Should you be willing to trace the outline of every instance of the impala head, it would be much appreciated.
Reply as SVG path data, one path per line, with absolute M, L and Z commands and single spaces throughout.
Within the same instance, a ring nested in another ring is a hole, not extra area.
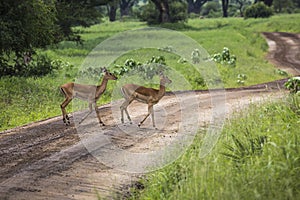
M 113 74 L 108 71 L 104 66 L 102 69 L 102 71 L 104 74 L 104 78 L 108 80 L 117 80 L 117 77 Z
M 172 80 L 171 80 L 161 72 L 160 73 L 159 77 L 160 75 L 160 81 L 162 85 L 164 85 L 172 83 Z

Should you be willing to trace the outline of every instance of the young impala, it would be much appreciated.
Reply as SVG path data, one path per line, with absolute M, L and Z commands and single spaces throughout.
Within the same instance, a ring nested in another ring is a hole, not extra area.
M 69 118 L 65 109 L 67 105 L 71 102 L 73 98 L 77 98 L 86 101 L 88 101 L 89 105 L 89 112 L 83 117 L 79 123 L 86 119 L 89 114 L 91 114 L 93 105 L 100 124 L 101 125 L 105 126 L 101 119 L 98 108 L 96 104 L 97 101 L 104 92 L 105 91 L 107 86 L 108 80 L 116 80 L 117 78 L 105 68 L 102 68 L 102 72 L 104 73 L 104 76 L 102 81 L 100 85 L 86 85 L 74 83 L 72 82 L 61 85 L 60 89 L 63 94 L 64 94 L 65 98 L 65 99 L 61 105 L 61 108 L 63 117 L 63 121 L 66 125 L 70 125 L 70 123 Z
M 142 123 L 146 120 L 149 115 L 151 114 L 152 119 L 153 127 L 155 127 L 154 114 L 153 110 L 153 106 L 158 103 L 161 98 L 165 95 L 165 85 L 171 83 L 172 81 L 166 76 L 161 73 L 160 74 L 160 86 L 159 90 L 151 88 L 148 88 L 141 86 L 133 84 L 128 84 L 124 85 L 121 89 L 122 94 L 125 99 L 123 103 L 120 108 L 121 112 L 121 122 L 124 123 L 124 118 L 123 114 L 124 110 L 130 123 L 132 123 L 127 108 L 132 101 L 135 100 L 139 101 L 143 103 L 148 104 L 148 113 L 144 118 L 138 125 L 140 127 Z

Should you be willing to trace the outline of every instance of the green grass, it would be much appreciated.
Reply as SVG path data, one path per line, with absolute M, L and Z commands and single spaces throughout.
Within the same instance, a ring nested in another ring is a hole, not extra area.
M 0 79 L 0 89 L 1 93 L 0 102 L 1 113 L 0 120 L 0 129 L 4 129 L 17 126 L 38 120 L 45 119 L 57 115 L 60 111 L 59 104 L 57 107 L 57 101 L 61 99 L 59 92 L 59 88 L 57 84 L 61 83 L 62 84 L 64 80 L 59 81 L 50 76 L 46 77 L 40 78 L 23 78 L 11 77 L 13 78 L 5 77 Z
M 5 113 L 1 116 L 0 130 L 5 130 L 20 125 L 54 116 L 61 115 L 59 106 L 63 99 L 62 95 L 58 91 L 59 85 L 65 82 L 76 80 L 76 76 L 77 70 L 81 68 L 88 54 L 99 44 L 114 36 L 127 30 L 132 30 L 147 27 L 145 23 L 139 22 L 115 22 L 113 23 L 105 22 L 88 28 L 77 27 L 75 28 L 81 35 L 84 42 L 83 46 L 78 46 L 73 42 L 65 41 L 60 43 L 38 51 L 39 52 L 47 55 L 52 59 L 58 59 L 76 66 L 73 68 L 63 68 L 54 75 L 38 78 L 13 78 L 5 77 L 0 79 L 1 88 L 0 95 L 1 113 Z M 225 87 L 238 87 L 242 85 L 250 85 L 274 80 L 286 77 L 278 74 L 275 69 L 265 58 L 267 51 L 267 44 L 259 32 L 266 31 L 277 31 L 300 32 L 300 18 L 298 13 L 293 15 L 284 15 L 274 16 L 268 19 L 251 19 L 245 20 L 241 18 L 215 19 L 192 19 L 184 24 L 166 24 L 161 27 L 179 31 L 197 42 L 211 54 L 222 52 L 223 47 L 228 47 L 232 54 L 236 55 L 237 59 L 236 67 L 225 66 L 218 64 L 217 67 Z M 189 48 L 183 45 L 175 50 L 175 54 L 172 54 L 159 51 L 146 51 L 144 50 L 128 52 L 115 60 L 114 63 L 121 63 L 128 58 L 134 58 L 138 61 L 142 62 L 149 59 L 154 55 L 163 54 L 166 58 L 167 65 L 181 73 L 190 83 L 193 89 L 201 89 L 205 88 L 201 82 L 201 75 L 190 65 L 177 62 L 179 58 L 176 54 L 176 51 Z M 247 77 L 243 84 L 237 82 L 239 74 L 245 74 Z M 109 101 L 109 93 L 100 100 L 99 104 Z M 219 81 L 210 77 L 207 83 Z M 108 91 L 112 91 L 113 84 L 110 84 Z M 143 39 L 143 35 L 137 35 L 137 38 Z M 155 41 L 155 37 L 154 40 L 146 41 L 148 43 Z M 131 43 L 124 38 L 129 45 Z M 31 88 L 29 93 L 27 87 Z M 112 52 L 103 52 L 107 54 Z
M 237 199 L 299 199 L 300 195 L 300 185 L 299 181 L 300 171 L 300 149 L 298 132 L 300 111 L 299 96 L 297 102 L 290 97 L 285 100 L 273 103 L 268 103 L 259 106 L 253 105 L 241 113 L 237 113 L 230 119 L 226 123 L 219 140 L 212 152 L 204 158 L 199 158 L 199 154 L 201 147 L 202 138 L 205 134 L 205 131 L 200 132 L 192 145 L 181 158 L 163 169 L 147 175 L 140 182 L 144 189 L 133 189 L 131 199 L 222 199 L 226 200 Z

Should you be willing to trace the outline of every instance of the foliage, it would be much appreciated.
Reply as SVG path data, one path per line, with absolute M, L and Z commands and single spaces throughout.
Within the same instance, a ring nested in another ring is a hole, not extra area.
M 287 76 L 289 74 L 285 71 L 280 69 L 276 69 L 275 72 L 280 75 L 285 76 Z
M 265 3 L 260 2 L 255 4 L 254 4 L 246 8 L 244 17 L 247 19 L 248 18 L 267 18 L 273 15 L 273 11 L 272 8 L 269 7 L 264 4 Z
M 34 77 L 45 76 L 45 75 L 53 73 L 54 71 L 58 69 L 58 66 L 52 65 L 52 63 L 50 59 L 45 55 L 41 54 L 42 55 L 37 55 L 32 57 L 30 61 L 31 62 L 25 63 L 23 62 L 23 58 L 16 58 L 15 60 L 15 64 L 13 65 L 8 65 L 5 67 L 1 67 L 0 70 L 0 77 L 3 76 L 16 76 L 21 77 L 19 76 L 28 77 Z
M 286 88 L 291 92 L 289 93 L 296 94 L 300 92 L 300 77 L 293 77 L 289 79 L 288 80 L 285 84 L 284 84 Z
M 121 76 L 125 74 L 125 73 L 129 73 L 132 70 L 134 70 L 134 72 L 140 73 L 141 76 L 145 79 L 152 79 L 154 76 L 159 74 L 159 72 L 164 71 L 166 70 L 165 65 L 166 65 L 165 58 L 162 56 L 153 56 L 152 58 L 147 61 L 143 64 L 141 62 L 135 61 L 135 60 L 131 58 L 127 59 L 123 65 L 115 65 L 113 69 L 112 70 L 113 73 L 118 75 Z
M 0 18 L 0 28 L 1 34 L 0 41 L 0 57 L 3 63 L 5 56 L 7 56 L 7 60 L 9 60 L 10 56 L 14 56 L 18 59 L 22 57 L 24 52 L 32 53 L 35 48 L 45 47 L 49 44 L 53 43 L 58 32 L 58 28 L 55 23 L 56 18 L 55 13 L 55 6 L 53 1 L 29 0 L 20 0 L 12 1 L 8 0 L 4 0 L 0 2 L 1 11 Z
M 102 5 L 102 2 L 93 1 L 71 0 L 61 0 L 56 2 L 57 18 L 57 22 L 63 35 L 63 37 L 67 37 L 68 38 L 74 34 L 71 28 L 74 26 L 79 26 L 88 27 L 94 24 L 99 23 L 102 16 L 100 12 L 96 9 L 96 6 Z
M 246 128 L 242 135 L 238 137 L 237 137 L 233 134 L 231 134 L 232 144 L 226 144 L 225 142 L 224 147 L 225 151 L 220 154 L 222 154 L 230 159 L 231 159 L 239 165 L 239 164 L 243 164 L 249 160 L 247 159 L 249 159 L 254 156 L 258 156 L 262 154 L 264 145 L 267 143 L 267 137 L 266 135 L 258 136 L 253 136 L 251 132 Z
M 187 10 L 187 4 L 179 0 L 175 0 L 177 1 L 170 1 L 168 2 L 169 8 L 169 12 L 170 18 L 169 22 L 174 23 L 179 22 L 186 21 L 188 17 Z M 142 20 L 140 21 L 145 21 L 149 24 L 157 24 L 161 23 L 160 18 L 161 13 L 159 11 L 155 6 L 155 5 L 151 0 L 149 3 L 141 7 L 140 12 L 138 15 L 138 17 Z
M 187 4 L 185 2 L 178 0 L 176 1 L 170 1 L 170 14 L 171 18 L 170 22 L 173 23 L 180 22 L 184 22 L 186 21 L 188 17 L 187 8 Z
M 225 65 L 234 66 L 232 67 L 236 66 L 236 57 L 235 55 L 231 55 L 229 48 L 225 47 L 224 47 L 222 52 L 220 53 L 214 54 L 212 57 L 212 58 L 215 62 L 220 63 Z
M 54 69 L 56 69 L 56 72 L 58 72 L 65 78 L 72 78 L 76 76 L 77 74 L 77 69 L 74 65 L 69 62 L 64 61 L 59 59 L 56 59 L 51 61 L 51 64 Z
M 220 11 L 220 6 L 219 2 L 213 1 L 209 2 L 208 2 L 204 5 L 202 10 L 201 11 L 201 15 L 205 16 L 209 16 L 208 17 L 213 15 L 213 13 L 215 13 L 219 11 Z
M 238 74 L 237 78 L 237 82 L 238 84 L 242 84 L 243 85 L 244 84 L 246 79 L 247 79 L 247 76 L 244 74 Z
M 52 68 L 49 63 L 50 61 L 44 56 L 39 56 L 34 62 L 30 61 L 35 58 L 30 57 L 35 53 L 37 48 L 44 48 L 49 45 L 57 43 L 66 38 L 75 41 L 79 44 L 83 44 L 79 35 L 75 35 L 71 27 L 80 25 L 86 27 L 99 22 L 99 17 L 101 16 L 95 8 L 95 2 L 77 0 L 67 1 L 58 1 L 52 0 L 48 1 L 36 0 L 17 0 L 15 1 L 5 0 L 0 2 L 1 11 L 0 18 L 0 29 L 1 33 L 0 50 L 1 76 L 5 75 L 28 76 L 40 76 L 51 72 Z

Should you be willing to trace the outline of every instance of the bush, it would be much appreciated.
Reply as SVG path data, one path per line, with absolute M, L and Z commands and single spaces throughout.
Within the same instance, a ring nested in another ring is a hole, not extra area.
M 209 17 L 207 16 L 210 16 L 215 15 L 220 9 L 220 4 L 217 2 L 207 2 L 203 7 L 202 12 L 201 10 L 201 15 Z M 221 12 L 217 13 L 220 15 Z
M 230 53 L 230 52 L 229 48 L 225 47 L 224 47 L 222 52 L 220 53 L 214 54 L 212 57 L 212 61 L 213 59 L 216 63 L 220 63 L 224 65 L 228 65 L 234 67 L 236 66 L 236 56 Z
M 266 6 L 263 2 L 259 2 L 259 3 L 254 4 L 246 9 L 245 12 L 245 19 L 250 18 L 267 18 L 273 15 L 273 11 L 270 7 Z
M 286 88 L 291 92 L 289 93 L 296 94 L 300 92 L 300 77 L 293 77 L 289 79 L 288 80 L 285 84 L 284 84 Z
M 1 63 L 6 65 L 0 68 L 0 77 L 7 76 L 29 77 L 35 77 L 44 76 L 51 73 L 56 69 L 57 69 L 56 66 L 52 65 L 51 61 L 47 56 L 43 55 L 37 55 L 33 57 L 32 57 L 30 61 L 31 62 L 24 62 L 23 58 L 21 57 L 14 59 L 15 63 L 14 65 L 10 65 L 6 63 Z
M 184 21 L 186 21 L 188 17 L 187 8 L 187 4 L 182 2 L 178 2 L 174 1 L 175 2 L 170 3 L 170 10 L 171 22 L 174 23 Z
M 124 64 L 122 65 L 115 65 L 112 70 L 112 73 L 117 74 L 115 75 L 121 76 L 127 73 L 132 70 L 135 70 L 145 79 L 151 80 L 154 76 L 158 74 L 159 72 L 167 70 L 165 67 L 166 64 L 164 56 L 156 56 L 158 57 L 153 56 L 152 58 L 147 61 L 143 64 L 131 58 L 126 60 Z

